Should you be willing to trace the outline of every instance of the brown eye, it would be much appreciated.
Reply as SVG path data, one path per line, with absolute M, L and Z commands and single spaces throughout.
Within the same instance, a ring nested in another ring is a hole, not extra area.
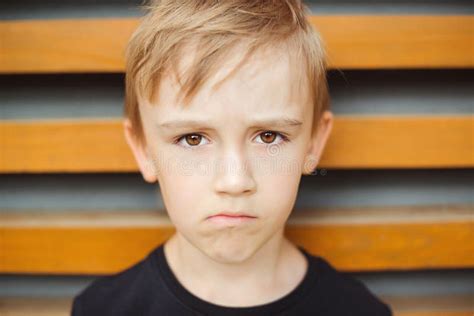
M 191 134 L 187 134 L 180 136 L 176 141 L 175 139 L 174 143 L 182 147 L 189 149 L 196 149 L 200 147 L 201 147 L 209 142 L 205 136 L 198 133 L 189 133 Z M 204 143 L 202 143 L 202 140 L 204 140 Z
M 267 131 L 261 134 L 261 139 L 266 143 L 271 143 L 275 140 L 276 136 L 276 133 L 269 131 Z
M 190 145 L 191 146 L 195 146 L 200 144 L 201 142 L 202 136 L 200 135 L 194 134 L 190 134 L 185 136 L 186 143 Z

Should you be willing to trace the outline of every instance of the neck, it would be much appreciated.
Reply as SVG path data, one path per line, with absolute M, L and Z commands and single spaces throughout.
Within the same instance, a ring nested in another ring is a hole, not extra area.
M 301 267 L 302 254 L 284 237 L 282 229 L 263 245 L 251 256 L 240 262 L 225 263 L 217 261 L 205 254 L 177 232 L 164 245 L 165 254 L 171 269 L 181 284 L 192 293 L 205 300 L 226 306 L 257 305 L 266 300 L 271 300 L 282 295 L 281 291 L 288 292 L 288 286 L 293 287 L 295 282 L 295 269 L 292 265 L 299 261 Z M 303 275 L 300 270 L 296 278 L 297 283 Z

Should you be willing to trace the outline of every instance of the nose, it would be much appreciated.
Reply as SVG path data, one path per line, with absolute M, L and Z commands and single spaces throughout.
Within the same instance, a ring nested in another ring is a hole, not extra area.
M 226 194 L 234 196 L 243 195 L 247 195 L 255 192 L 257 186 L 254 178 L 252 172 L 248 159 L 244 154 L 235 150 L 224 155 L 218 160 L 216 173 L 215 174 L 215 191 L 221 194 Z

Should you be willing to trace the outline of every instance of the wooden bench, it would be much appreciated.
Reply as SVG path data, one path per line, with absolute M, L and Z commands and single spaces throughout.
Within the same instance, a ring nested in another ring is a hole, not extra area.
M 294 210 L 285 232 L 292 241 L 303 246 L 312 253 L 326 258 L 342 271 L 407 271 L 429 269 L 470 269 L 474 268 L 473 205 L 425 205 L 414 207 L 394 207 Z M 24 211 L 0 210 L 0 274 L 56 275 L 103 275 L 117 272 L 135 263 L 173 233 L 174 229 L 163 210 L 134 210 L 119 212 L 107 210 L 69 212 Z M 310 17 L 311 22 L 321 33 L 327 46 L 330 69 L 472 69 L 474 65 L 472 38 L 474 31 L 474 17 L 469 15 L 384 15 L 331 15 Z M 383 168 L 472 168 L 474 164 L 473 143 L 474 129 L 473 115 L 370 116 L 337 116 L 332 134 L 319 167 L 332 169 Z M 0 21 L 0 74 L 91 73 L 124 72 L 123 48 L 138 22 L 138 18 Z M 137 166 L 125 142 L 120 118 L 108 119 L 9 120 L 0 122 L 0 173 L 38 173 L 137 172 Z M 393 306 L 396 316 L 462 316 L 473 315 L 472 298 L 463 294 L 453 296 L 381 297 Z M 0 314 L 12 316 L 29 315 L 69 315 L 71 298 L 34 298 L 2 297 L 0 301 Z

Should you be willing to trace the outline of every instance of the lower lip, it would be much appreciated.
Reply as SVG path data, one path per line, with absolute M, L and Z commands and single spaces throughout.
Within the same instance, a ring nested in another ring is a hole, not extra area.
M 238 225 L 248 223 L 256 219 L 255 217 L 245 216 L 231 216 L 221 215 L 217 215 L 209 218 L 208 219 L 210 222 L 221 225 Z

